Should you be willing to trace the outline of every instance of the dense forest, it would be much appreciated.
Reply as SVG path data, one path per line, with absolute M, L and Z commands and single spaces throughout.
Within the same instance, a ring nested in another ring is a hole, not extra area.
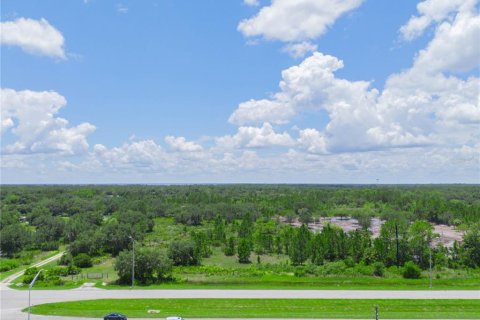
M 116 267 L 120 282 L 128 282 L 131 274 L 130 268 L 133 240 L 137 244 L 136 261 L 138 268 L 135 274 L 138 281 L 145 283 L 160 282 L 168 278 L 172 267 L 198 265 L 218 247 L 225 256 L 236 256 L 239 263 L 261 263 L 259 255 L 285 255 L 292 266 L 321 266 L 329 262 L 341 262 L 347 266 L 367 265 L 372 267 L 373 275 L 382 276 L 384 268 L 392 266 L 404 268 L 404 276 L 415 278 L 432 263 L 436 266 L 448 268 L 480 268 L 480 186 L 457 185 L 423 186 L 230 185 L 194 185 L 190 186 L 1 186 L 1 237 L 2 271 L 13 268 L 15 259 L 26 250 L 54 250 L 65 244 L 67 252 L 61 260 L 66 272 L 76 273 L 80 267 L 91 266 L 92 257 L 109 255 L 116 258 Z M 450 247 L 432 243 L 436 236 L 432 224 L 452 225 L 465 232 L 464 238 Z M 361 229 L 345 231 L 334 225 L 326 224 L 321 231 L 312 231 L 308 225 L 322 217 L 352 217 L 358 219 Z M 153 236 L 154 229 L 161 219 L 182 227 L 178 234 L 170 239 L 160 239 Z M 374 238 L 369 229 L 372 216 L 384 220 L 379 235 Z M 258 262 L 251 259 L 253 253 L 257 255 Z M 291 222 L 299 222 L 294 227 Z

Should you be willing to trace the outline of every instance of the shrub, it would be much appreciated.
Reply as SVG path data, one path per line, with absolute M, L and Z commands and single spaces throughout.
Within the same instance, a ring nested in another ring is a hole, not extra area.
M 29 284 L 34 278 L 37 273 L 38 273 L 39 269 L 35 267 L 33 267 L 26 269 L 26 270 L 23 277 L 23 283 L 25 284 Z M 45 277 L 45 275 L 43 271 L 42 273 L 40 273 L 38 278 L 36 279 L 39 281 L 43 280 Z
M 79 274 L 81 270 L 77 267 L 72 264 L 71 264 L 67 266 L 67 274 L 70 275 L 74 275 Z
M 200 261 L 197 250 L 195 250 L 195 244 L 191 241 L 179 240 L 181 241 L 176 241 L 172 242 L 169 248 L 168 254 L 169 258 L 173 261 L 174 265 L 178 266 L 199 265 Z
M 302 266 L 297 266 L 294 272 L 294 275 L 297 277 L 305 277 L 306 275 L 306 271 L 304 267 Z
M 359 263 L 354 267 L 354 271 L 358 274 L 369 276 L 373 274 L 373 266 L 371 265 L 366 265 L 362 262 L 360 263 Z
M 224 254 L 227 256 L 231 256 L 235 255 L 236 251 L 235 244 L 235 238 L 233 237 L 229 237 L 227 241 L 227 243 L 225 247 L 224 248 Z
M 92 261 L 91 257 L 87 254 L 83 253 L 81 253 L 79 254 L 73 258 L 74 265 L 80 268 L 84 268 L 91 267 L 92 265 Z
M 343 260 L 345 264 L 348 268 L 351 268 L 355 266 L 355 262 L 351 257 L 347 257 L 347 258 Z
M 68 269 L 65 267 L 55 266 L 48 270 L 47 276 L 50 278 L 52 276 L 67 276 L 68 274 Z
M 342 261 L 334 261 L 336 262 L 331 262 L 327 263 L 323 266 L 324 274 L 329 275 L 333 275 L 344 274 L 346 270 L 346 266 L 344 262 Z
M 373 265 L 373 275 L 379 277 L 383 277 L 384 275 L 384 269 L 385 267 L 383 263 L 381 262 L 375 262 Z
M 252 248 L 251 242 L 248 239 L 242 238 L 239 243 L 238 246 L 238 259 L 240 263 L 250 263 L 250 256 Z
M 73 258 L 71 254 L 69 253 L 64 253 L 60 259 L 58 263 L 60 265 L 69 266 L 67 265 L 73 264 Z
M 410 261 L 406 263 L 405 263 L 403 271 L 403 277 L 407 279 L 416 279 L 420 278 L 421 274 L 421 270 L 420 269 L 414 262 Z
M 40 248 L 43 251 L 51 251 L 58 250 L 59 248 L 59 243 L 54 241 L 47 241 L 49 242 L 45 242 L 41 243 Z
M 0 262 L 0 272 L 3 272 L 8 271 L 17 267 L 20 266 L 20 262 L 16 259 L 1 259 Z

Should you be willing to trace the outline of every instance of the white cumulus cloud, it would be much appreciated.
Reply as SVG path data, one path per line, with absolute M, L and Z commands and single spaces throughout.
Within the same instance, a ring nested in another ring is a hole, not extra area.
M 257 148 L 277 145 L 278 146 L 288 146 L 294 144 L 293 140 L 287 132 L 280 133 L 276 133 L 270 123 L 264 123 L 262 127 L 249 127 L 243 126 L 238 128 L 238 132 L 234 135 L 229 135 L 216 138 L 216 143 L 218 147 L 225 149 L 250 148 Z
M 354 81 L 338 78 L 335 73 L 344 66 L 342 61 L 335 57 L 316 52 L 297 65 L 283 71 L 279 91 L 271 95 L 270 99 L 250 100 L 240 104 L 230 117 L 230 122 L 244 125 L 261 122 L 284 123 L 294 120 L 296 115 L 314 110 L 325 110 L 328 115 L 328 124 L 323 128 L 300 130 L 299 147 L 312 154 L 352 152 L 411 147 L 454 146 L 470 146 L 480 139 L 480 108 L 479 97 L 480 79 L 475 76 L 463 77 L 451 76 L 451 72 L 462 73 L 478 68 L 480 23 L 480 17 L 476 8 L 460 6 L 456 12 L 450 12 L 448 20 L 442 20 L 437 27 L 433 39 L 415 57 L 411 68 L 392 75 L 387 79 L 383 90 L 372 89 L 370 81 Z
M 478 1 L 476 0 L 427 0 L 420 2 L 417 6 L 418 16 L 412 16 L 407 23 L 400 28 L 400 31 L 404 39 L 409 41 L 414 39 L 423 34 L 426 29 L 433 24 L 447 19 L 451 19 L 454 14 L 458 11 L 471 11 Z
M 341 15 L 358 7 L 363 2 L 360 0 L 272 0 L 271 4 L 262 8 L 254 17 L 247 19 L 241 21 L 238 26 L 239 31 L 248 37 L 262 37 L 269 40 L 278 40 L 288 42 L 297 42 L 316 38 L 325 33 L 326 29 L 334 23 Z
M 43 91 L 39 92 L 27 90 L 20 91 L 16 91 L 12 89 L 1 89 L 1 101 L 2 133 L 9 131 L 18 139 L 13 143 L 5 146 L 3 152 L 10 153 L 59 153 L 71 155 L 85 152 L 88 148 L 87 136 L 95 131 L 95 127 L 89 123 L 85 123 L 72 127 L 68 126 L 69 122 L 66 119 L 56 116 L 60 109 L 66 105 L 66 99 L 55 91 Z
M 290 43 L 286 45 L 283 49 L 283 51 L 288 53 L 290 55 L 295 58 L 303 58 L 306 54 L 310 52 L 314 52 L 317 48 L 318 46 L 308 41 L 302 41 L 304 42 L 294 43 Z
M 165 137 L 165 141 L 173 150 L 183 152 L 199 152 L 203 150 L 202 146 L 192 141 L 187 141 L 184 137 L 180 137 L 169 136 Z
M 50 56 L 55 58 L 66 59 L 64 48 L 64 38 L 62 34 L 45 19 L 36 20 L 22 17 L 12 21 L 0 22 L 0 35 L 1 43 L 5 45 L 18 46 L 27 53 Z
M 250 6 L 258 6 L 259 4 L 259 0 L 245 0 L 243 1 L 245 5 Z

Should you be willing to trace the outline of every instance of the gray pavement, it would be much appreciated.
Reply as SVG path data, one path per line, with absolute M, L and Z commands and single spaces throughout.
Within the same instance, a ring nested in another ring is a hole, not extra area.
M 33 290 L 31 296 L 32 305 L 55 302 L 97 299 L 154 298 L 194 298 L 198 299 L 215 298 L 255 298 L 264 299 L 268 298 L 277 299 L 375 299 L 480 299 L 480 291 L 468 290 L 434 290 L 428 291 L 392 290 L 202 290 L 107 290 L 91 287 L 69 290 Z M 9 289 L 6 284 L 1 283 L 1 320 L 13 320 L 26 319 L 26 314 L 20 311 L 28 306 L 28 291 Z M 32 315 L 31 319 L 73 319 L 80 320 L 80 318 L 44 317 Z

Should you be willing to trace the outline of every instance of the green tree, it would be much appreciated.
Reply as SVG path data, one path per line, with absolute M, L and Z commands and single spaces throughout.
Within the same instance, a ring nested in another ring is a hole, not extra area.
M 300 228 L 297 229 L 295 235 L 292 240 L 293 240 L 289 254 L 290 259 L 293 265 L 297 265 L 302 264 L 308 259 L 309 255 L 310 240 L 311 234 L 307 226 L 308 225 L 303 224 Z
M 238 236 L 241 238 L 247 238 L 251 236 L 253 231 L 254 227 L 253 221 L 250 213 L 246 213 L 243 218 L 238 231 Z
M 376 252 L 375 256 L 379 257 L 387 267 L 397 264 L 397 257 L 398 259 L 398 264 L 403 265 L 409 258 L 408 233 L 407 235 L 408 225 L 406 220 L 397 216 L 383 224 L 381 228 L 379 237 L 374 240 L 374 247 Z
M 171 279 L 171 275 L 173 263 L 166 255 L 156 250 L 148 248 L 139 248 L 135 250 L 135 280 L 142 284 L 160 283 L 165 281 Z M 118 273 L 119 279 L 119 283 L 123 284 L 127 284 L 131 283 L 132 259 L 132 251 L 122 251 L 116 259 L 114 268 Z
M 221 244 L 225 242 L 226 238 L 225 231 L 225 223 L 223 219 L 220 215 L 217 215 L 216 220 L 215 218 L 213 233 L 213 237 L 217 244 Z
M 230 236 L 227 241 L 227 243 L 225 247 L 224 248 L 224 254 L 227 256 L 231 256 L 235 255 L 236 251 L 235 244 L 235 238 L 232 236 Z
M 325 241 L 325 237 L 322 236 L 321 233 L 317 233 L 312 237 L 311 244 L 311 262 L 316 265 L 323 265 L 324 261 L 325 249 L 326 245 Z
M 76 267 L 83 268 L 87 268 L 92 266 L 92 260 L 90 256 L 88 254 L 84 253 L 81 253 L 74 257 L 73 258 L 73 262 Z
M 11 224 L 13 225 L 8 225 L 1 230 L 0 239 L 0 247 L 3 255 L 11 256 L 16 253 L 24 249 L 26 245 L 31 242 L 31 234 L 26 228 L 19 224 Z
M 179 240 L 181 241 L 173 241 L 170 245 L 168 252 L 168 257 L 172 260 L 174 265 L 178 266 L 199 265 L 200 263 L 200 258 L 196 249 L 195 251 L 195 245 L 193 241 Z
M 241 238 L 239 241 L 237 252 L 238 252 L 238 259 L 240 263 L 250 263 L 250 257 L 252 249 L 252 245 L 250 240 L 245 238 Z
M 255 230 L 253 235 L 254 243 L 254 250 L 256 254 L 272 253 L 274 250 L 274 237 L 276 233 L 276 226 L 274 221 L 269 220 L 268 222 L 257 222 L 255 225 Z
M 307 208 L 301 208 L 297 210 L 297 214 L 299 215 L 299 221 L 303 224 L 307 224 L 312 222 L 312 215 L 309 209 Z
M 131 226 L 125 224 L 121 224 L 114 220 L 109 222 L 103 226 L 101 231 L 102 239 L 101 241 L 105 251 L 110 253 L 115 256 L 121 251 L 130 248 L 132 244 L 131 235 L 132 230 Z M 137 241 L 141 240 L 140 234 L 136 234 L 132 237 Z
M 472 228 L 465 234 L 464 239 L 462 257 L 464 264 L 468 266 L 473 268 L 480 267 L 480 226 L 477 224 Z
M 191 236 L 194 242 L 195 253 L 195 257 L 196 256 L 200 258 L 205 258 L 209 257 L 212 253 L 212 250 L 210 245 L 211 241 L 205 231 L 192 231 Z
M 411 224 L 408 230 L 408 243 L 410 250 L 412 258 L 417 265 L 424 269 L 428 268 L 429 264 L 429 248 L 431 241 L 433 237 L 433 228 L 429 222 L 418 220 Z

